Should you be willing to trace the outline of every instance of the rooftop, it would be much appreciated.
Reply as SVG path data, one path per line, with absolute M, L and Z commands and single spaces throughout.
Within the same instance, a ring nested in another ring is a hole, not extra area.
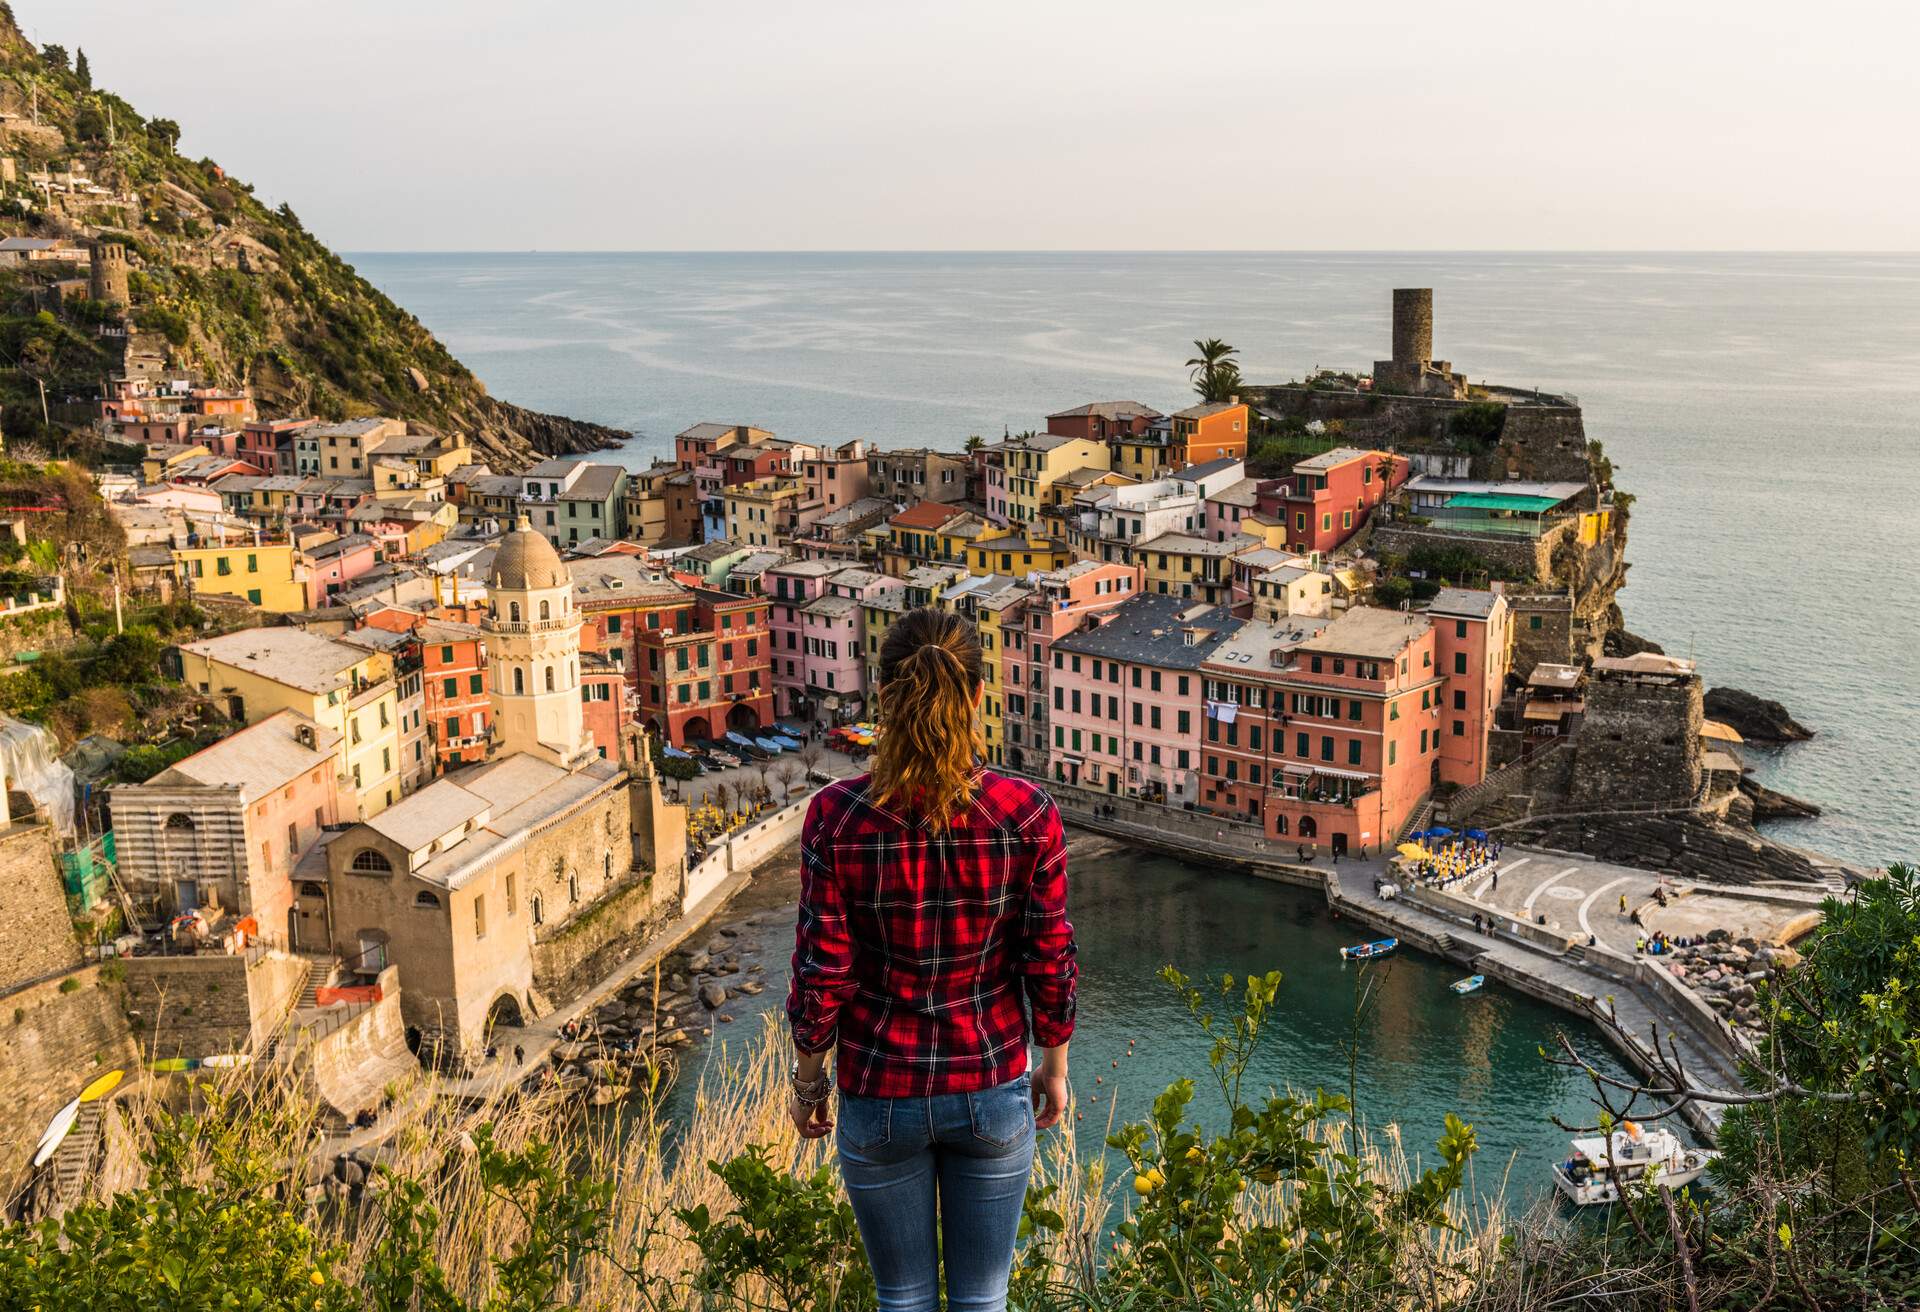
M 1529 687 L 1570 692 L 1577 687 L 1580 677 L 1580 671 L 1571 665 L 1542 662 L 1535 666 L 1527 681 Z
M 925 530 L 937 529 L 953 519 L 968 512 L 946 503 L 930 501 L 921 501 L 893 515 L 889 520 L 890 524 L 901 528 Z
M 1243 408 L 1242 402 L 1234 401 L 1204 403 L 1175 412 L 1171 417 L 1177 419 L 1199 420 Z
M 1215 542 L 1181 533 L 1164 533 L 1157 537 L 1137 544 L 1136 550 L 1173 554 L 1224 557 L 1233 556 L 1253 545 L 1250 539 L 1239 542 Z
M 283 711 L 235 733 L 166 769 L 149 781 L 153 784 L 238 785 L 243 802 L 249 803 L 332 761 L 342 736 L 293 711 Z M 295 733 L 303 727 L 313 735 L 312 747 L 298 741 Z
M 485 798 L 467 790 L 451 778 L 442 778 L 415 792 L 363 823 L 378 833 L 411 852 L 424 848 L 490 811 L 491 803 Z
M 1352 447 L 1339 447 L 1295 462 L 1292 469 L 1318 472 L 1330 470 L 1353 461 L 1382 454 L 1371 450 Z
M 1429 614 L 1487 620 L 1502 599 L 1498 594 L 1484 590 L 1447 587 L 1441 589 L 1431 600 L 1428 607 Z
M 1109 612 L 1102 623 L 1055 641 L 1054 650 L 1175 669 L 1198 669 L 1226 639 L 1238 632 L 1244 622 L 1233 617 L 1227 608 L 1194 603 L 1192 599 L 1145 593 Z
M 581 473 L 571 486 L 561 493 L 560 500 L 575 500 L 604 501 L 615 494 L 626 473 L 621 467 L 601 462 L 589 462 L 589 467 Z
M 1049 415 L 1048 419 L 1092 416 L 1109 420 L 1162 417 L 1159 412 L 1136 401 L 1124 400 L 1089 403 Z
M 1209 664 L 1236 668 L 1270 670 L 1275 667 L 1274 653 L 1290 651 L 1324 631 L 1333 621 L 1327 617 L 1285 616 L 1270 622 L 1252 621 L 1219 645 L 1209 660 Z
M 1212 476 L 1223 473 L 1236 466 L 1244 466 L 1244 461 L 1231 457 L 1224 457 L 1169 472 L 1168 477 L 1185 483 L 1197 483 Z
M 1648 652 L 1644 652 L 1625 657 L 1602 657 L 1591 663 L 1594 673 L 1675 677 L 1691 677 L 1696 668 L 1694 661 Z
M 577 605 L 590 606 L 610 601 L 631 602 L 684 599 L 687 595 L 684 589 L 648 565 L 644 558 L 628 555 L 606 555 L 576 562 L 571 569 L 574 599 Z
M 693 425 L 680 433 L 676 437 L 693 440 L 711 440 L 730 435 L 743 429 L 751 430 L 753 426 L 704 421 Z
M 801 608 L 803 614 L 828 618 L 842 618 L 857 611 L 860 603 L 854 598 L 832 592 L 817 598 Z
M 1231 506 L 1252 507 L 1257 503 L 1258 480 L 1243 477 L 1241 480 L 1224 488 L 1208 497 L 1208 501 Z
M 1531 497 L 1551 497 L 1556 503 L 1572 498 L 1587 490 L 1587 484 L 1569 481 L 1557 482 L 1540 482 L 1520 480 L 1486 480 L 1443 478 L 1427 475 L 1416 475 L 1407 482 L 1405 490 L 1412 493 L 1438 496 L 1470 494 L 1485 495 L 1509 495 Z
M 346 684 L 348 671 L 368 658 L 366 651 L 302 629 L 281 627 L 250 629 L 182 645 L 182 650 L 286 685 L 317 694 L 334 691 Z
M 1396 611 L 1372 607 L 1357 607 L 1342 614 L 1316 636 L 1301 644 L 1302 649 L 1313 652 L 1382 659 L 1393 658 L 1431 628 L 1423 618 Z
M 306 439 L 341 438 L 362 438 L 376 432 L 394 421 L 383 418 L 361 418 L 343 421 L 315 423 L 301 435 Z

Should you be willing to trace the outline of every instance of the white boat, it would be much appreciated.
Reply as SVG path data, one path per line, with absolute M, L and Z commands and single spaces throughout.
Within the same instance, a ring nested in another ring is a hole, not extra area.
M 1558 1188 L 1574 1205 L 1585 1206 L 1614 1203 L 1620 1199 L 1619 1182 L 1630 1186 L 1641 1184 L 1651 1175 L 1654 1182 L 1676 1189 L 1696 1181 L 1718 1154 L 1711 1150 L 1688 1147 L 1674 1133 L 1663 1128 L 1645 1129 L 1630 1121 L 1611 1135 L 1611 1157 L 1608 1137 L 1585 1137 L 1572 1140 L 1573 1156 L 1551 1168 Z
M 1465 995 L 1479 990 L 1484 985 L 1484 975 L 1476 974 L 1452 983 L 1449 987 L 1458 994 Z

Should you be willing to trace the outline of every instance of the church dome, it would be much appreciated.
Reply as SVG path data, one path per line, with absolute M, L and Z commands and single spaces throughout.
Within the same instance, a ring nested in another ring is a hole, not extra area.
M 496 552 L 488 578 L 490 590 L 523 591 L 570 587 L 570 573 L 555 549 L 545 537 L 533 529 L 523 514 L 513 530 L 506 534 Z

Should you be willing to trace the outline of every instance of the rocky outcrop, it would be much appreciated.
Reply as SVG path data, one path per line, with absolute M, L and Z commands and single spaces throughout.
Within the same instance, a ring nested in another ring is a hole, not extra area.
M 1797 722 L 1782 704 L 1735 688 L 1714 687 L 1705 694 L 1704 710 L 1707 717 L 1729 725 L 1751 743 L 1775 744 L 1807 740 L 1813 736 L 1813 731 Z
M 1754 780 L 1750 774 L 1740 778 L 1739 789 L 1750 801 L 1752 819 L 1756 821 L 1766 820 L 1812 818 L 1822 814 L 1821 807 L 1816 804 L 1770 789 Z
M 1633 633 L 1625 628 L 1619 620 L 1616 606 L 1616 612 L 1611 625 L 1604 636 L 1603 651 L 1605 656 L 1618 658 L 1641 654 L 1665 655 L 1664 649 L 1660 644 Z

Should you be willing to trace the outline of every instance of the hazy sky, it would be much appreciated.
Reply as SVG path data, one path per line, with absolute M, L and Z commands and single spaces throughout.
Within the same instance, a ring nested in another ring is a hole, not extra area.
M 183 127 L 182 150 L 215 159 L 341 249 L 1911 249 L 1920 245 L 1920 79 L 1913 71 L 1920 7 L 1909 2 L 1531 3 L 1232 0 L 947 0 L 544 0 L 13 0 L 30 37 L 87 49 L 97 82 Z

